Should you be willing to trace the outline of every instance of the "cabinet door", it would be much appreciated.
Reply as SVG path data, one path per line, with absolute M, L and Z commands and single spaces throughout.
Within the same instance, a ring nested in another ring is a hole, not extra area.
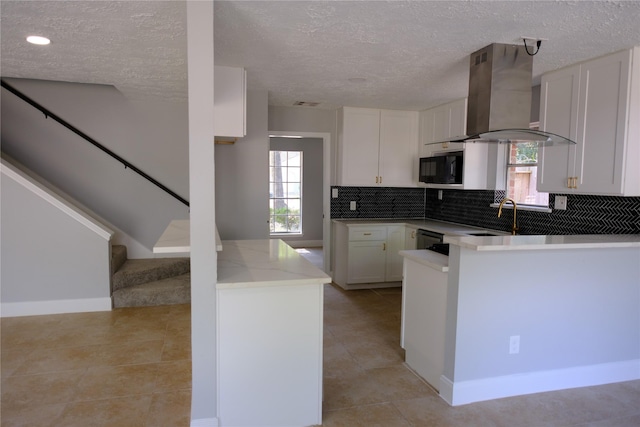
M 466 135 L 467 107 L 467 98 L 464 98 L 457 101 L 455 101 L 449 104 L 450 121 L 449 132 L 449 137 L 458 137 Z
M 378 178 L 379 139 L 380 123 L 380 112 L 376 109 L 352 108 L 346 106 L 343 110 L 342 127 L 342 137 L 340 141 L 340 162 L 341 166 L 340 185 L 347 186 L 371 186 L 377 184 Z
M 420 111 L 420 115 L 419 142 L 420 149 L 419 156 L 422 157 L 427 157 L 430 155 L 431 149 L 430 143 L 434 142 L 433 135 L 434 114 L 432 109 L 428 110 Z
M 403 257 L 399 255 L 399 251 L 404 249 L 405 245 L 405 235 L 404 226 L 389 226 L 387 229 L 386 252 L 386 270 L 385 281 L 401 281 L 403 276 Z
M 629 74 L 630 51 L 624 51 L 584 63 L 581 67 L 580 82 L 581 99 L 578 117 L 578 141 L 574 174 L 577 178 L 577 193 L 619 195 L 623 190 L 623 168 Z
M 246 134 L 246 71 L 242 68 L 222 66 L 215 66 L 214 73 L 214 136 L 237 137 L 244 137 Z
M 408 187 L 417 185 L 417 166 L 418 113 L 413 111 L 382 110 L 380 117 L 379 179 L 379 184 L 383 186 L 391 186 Z
M 449 137 L 450 113 L 447 105 L 443 105 L 433 109 L 433 115 L 434 119 L 433 124 L 433 138 L 434 142 L 446 141 Z
M 409 227 L 405 227 L 405 242 L 404 249 L 409 250 L 415 250 L 417 247 L 417 243 L 416 234 L 417 230 L 413 228 Z
M 385 264 L 386 254 L 385 247 L 386 241 L 355 241 L 349 242 L 349 255 L 348 274 L 347 283 L 351 284 L 364 283 L 376 283 L 385 281 Z
M 579 99 L 580 66 L 574 66 L 542 75 L 541 83 L 540 129 L 566 137 L 577 142 L 577 123 Z M 538 191 L 565 193 L 569 191 L 567 179 L 573 176 L 575 153 L 575 146 L 564 145 L 539 147 L 538 157 L 539 165 L 537 187 Z

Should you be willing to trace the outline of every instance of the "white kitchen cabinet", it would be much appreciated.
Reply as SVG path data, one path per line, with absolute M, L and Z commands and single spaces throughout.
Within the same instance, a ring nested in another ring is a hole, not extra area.
M 405 248 L 405 225 L 365 225 L 349 226 L 336 222 L 335 229 L 335 244 L 334 251 L 335 257 L 334 282 L 346 289 L 357 289 L 359 284 L 366 284 L 359 288 L 380 287 L 388 287 L 387 282 L 400 282 L 402 278 L 402 258 L 398 253 Z
M 345 186 L 372 186 L 405 187 L 416 186 L 417 167 L 416 163 L 418 130 L 418 112 L 409 111 L 383 110 L 363 108 L 343 107 L 339 115 L 338 125 L 339 131 L 338 140 L 339 146 L 338 165 L 338 184 Z
M 244 68 L 221 66 L 214 66 L 214 132 L 215 136 L 228 137 L 244 137 L 246 134 L 246 72 Z
M 404 249 L 409 250 L 415 250 L 417 247 L 417 229 L 410 227 L 406 226 L 405 229 L 405 245 Z
M 464 143 L 451 143 L 446 141 L 454 138 L 464 136 L 466 132 L 467 108 L 467 98 L 463 98 L 431 109 L 420 112 L 420 139 L 421 145 L 420 149 L 421 157 L 431 156 L 433 151 L 449 150 L 454 151 L 462 149 Z
M 540 147 L 539 154 L 538 190 L 545 192 L 626 196 L 640 196 L 640 169 L 638 163 L 640 156 L 640 96 L 640 46 L 545 74 L 541 81 L 541 100 L 540 129 L 567 137 L 577 143 L 575 145 Z

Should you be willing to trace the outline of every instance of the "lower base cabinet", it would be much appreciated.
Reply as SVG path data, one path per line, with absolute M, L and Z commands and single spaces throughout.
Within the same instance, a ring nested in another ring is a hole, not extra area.
M 367 287 L 371 284 L 379 284 L 379 287 L 388 286 L 387 282 L 400 282 L 402 278 L 402 257 L 397 253 L 405 248 L 405 225 L 347 225 L 336 223 L 335 227 L 334 270 L 334 282 L 346 289 L 355 289 L 359 286 L 352 285 L 367 285 L 362 287 Z

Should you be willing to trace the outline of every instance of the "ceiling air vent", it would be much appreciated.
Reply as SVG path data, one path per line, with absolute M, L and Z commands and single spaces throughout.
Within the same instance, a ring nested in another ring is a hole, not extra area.
M 294 106 L 298 106 L 315 107 L 317 106 L 321 103 L 317 102 L 310 102 L 302 101 L 298 101 L 294 103 Z

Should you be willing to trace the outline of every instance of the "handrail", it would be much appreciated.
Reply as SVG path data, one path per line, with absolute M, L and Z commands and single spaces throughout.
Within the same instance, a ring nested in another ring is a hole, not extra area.
M 113 158 L 122 163 L 125 167 L 130 169 L 149 181 L 184 204 L 189 208 L 190 205 L 188 201 L 129 162 L 72 125 L 35 101 L 13 87 L 3 80 L 0 80 L 1 86 L 44 114 L 46 118 L 51 118 Z

